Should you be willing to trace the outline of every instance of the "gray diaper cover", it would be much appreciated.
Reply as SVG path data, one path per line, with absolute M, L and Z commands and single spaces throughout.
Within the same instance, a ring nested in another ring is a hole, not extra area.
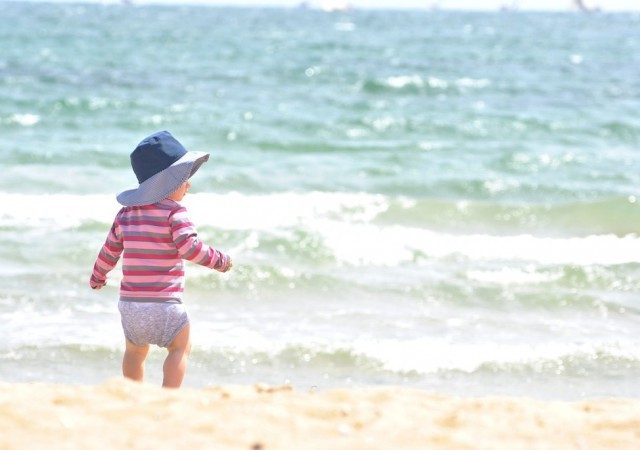
M 166 347 L 174 340 L 177 335 L 189 322 L 189 316 L 184 304 L 152 303 L 147 303 L 119 301 L 119 309 L 125 337 L 133 344 L 139 346 L 145 346 L 149 344 Z

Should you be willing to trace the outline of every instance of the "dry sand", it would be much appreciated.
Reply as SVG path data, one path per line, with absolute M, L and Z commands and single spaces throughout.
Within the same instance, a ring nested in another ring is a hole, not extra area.
M 422 391 L 390 387 L 322 391 L 313 393 L 299 392 L 287 387 L 249 386 L 226 386 L 204 389 L 164 390 L 158 387 L 121 380 L 114 380 L 98 386 L 30 384 L 0 384 L 0 449 L 232 449 L 261 450 L 294 449 L 386 449 L 468 449 L 631 450 L 640 449 L 640 400 L 608 399 L 574 402 L 551 402 L 509 397 L 463 398 L 438 395 Z

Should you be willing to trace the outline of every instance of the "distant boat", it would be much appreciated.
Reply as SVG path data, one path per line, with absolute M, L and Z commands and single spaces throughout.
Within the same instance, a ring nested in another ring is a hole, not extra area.
M 511 11 L 517 11 L 518 9 L 518 3 L 517 1 L 513 1 L 511 2 L 504 2 L 504 3 L 500 5 L 500 11 L 506 12 Z
M 593 12 L 600 11 L 600 8 L 597 6 L 590 6 L 586 4 L 585 4 L 584 0 L 573 0 L 573 8 L 579 11 L 588 12 Z
M 518 3 L 517 1 L 513 1 L 510 3 L 504 3 L 500 5 L 500 11 L 505 12 L 513 11 L 517 11 L 518 9 Z
M 339 0 L 323 0 L 321 7 L 322 10 L 327 12 L 346 11 L 350 10 L 351 6 L 348 2 Z

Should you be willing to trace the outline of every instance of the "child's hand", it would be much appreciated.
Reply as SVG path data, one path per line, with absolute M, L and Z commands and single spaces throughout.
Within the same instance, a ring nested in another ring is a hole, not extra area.
M 228 261 L 226 266 L 222 272 L 228 272 L 233 266 L 233 262 L 231 257 L 229 255 L 228 257 Z
M 100 279 L 92 275 L 89 281 L 89 283 L 90 287 L 94 290 L 99 290 L 106 285 L 107 281 L 102 279 Z

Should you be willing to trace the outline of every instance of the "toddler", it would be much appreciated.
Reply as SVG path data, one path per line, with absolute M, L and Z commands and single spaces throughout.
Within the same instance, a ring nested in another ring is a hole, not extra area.
M 139 381 L 144 379 L 145 360 L 151 344 L 167 348 L 168 352 L 163 368 L 163 386 L 178 388 L 183 381 L 191 346 L 189 316 L 182 302 L 184 286 L 184 259 L 223 272 L 230 270 L 233 264 L 230 257 L 200 241 L 193 223 L 189 220 L 186 209 L 179 204 L 190 187 L 189 179 L 209 157 L 208 153 L 188 151 L 167 131 L 161 131 L 143 139 L 131 154 L 131 165 L 139 183 L 138 187 L 118 193 L 117 200 L 124 206 L 118 213 L 95 263 L 89 285 L 94 289 L 101 289 L 106 283 L 107 275 L 115 266 L 122 255 L 122 277 L 119 306 L 126 344 L 122 367 L 124 377 Z

